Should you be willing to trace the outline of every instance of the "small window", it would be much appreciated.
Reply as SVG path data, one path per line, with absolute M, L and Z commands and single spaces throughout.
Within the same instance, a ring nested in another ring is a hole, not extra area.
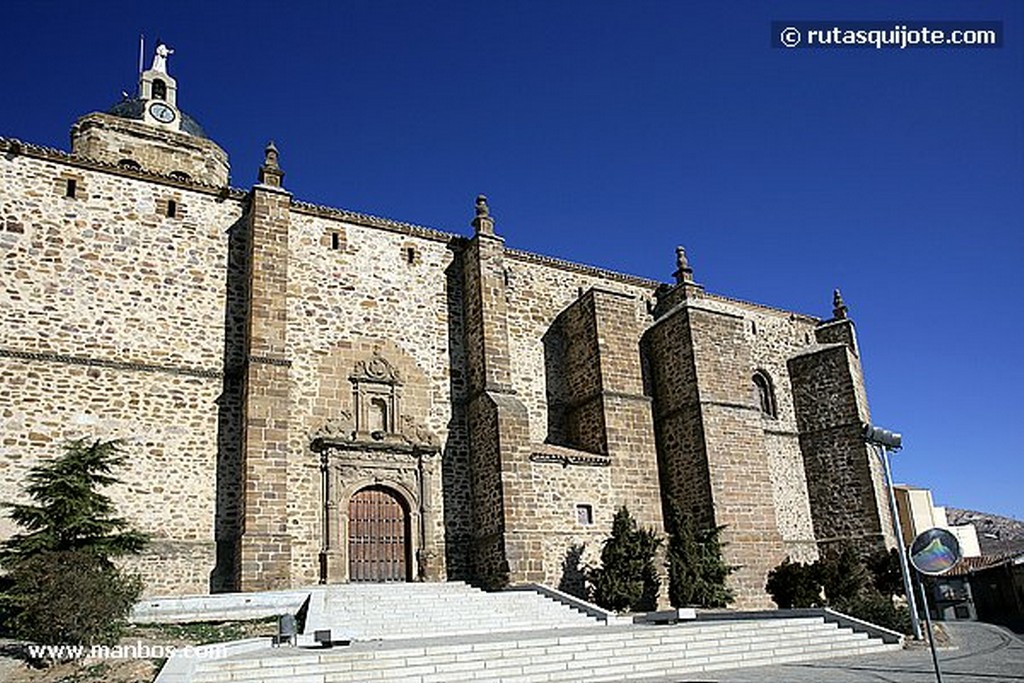
M 404 249 L 406 262 L 411 265 L 415 263 L 417 254 L 415 248 L 410 246 Z
M 152 86 L 152 99 L 162 100 L 166 100 L 167 94 L 167 87 L 165 82 L 160 79 L 154 79 Z
M 758 333 L 756 321 L 752 320 L 751 321 L 751 331 L 754 336 L 757 336 Z
M 763 370 L 759 370 L 754 373 L 752 380 L 755 387 L 761 412 L 765 415 L 773 418 L 777 417 L 777 410 L 773 387 L 770 377 Z
M 167 203 L 166 216 L 170 218 L 175 218 L 177 215 L 177 211 L 178 207 L 177 203 L 174 199 L 170 199 Z
M 75 198 L 77 189 L 77 183 L 76 179 L 70 178 L 66 180 L 65 197 L 70 198 Z
M 346 249 L 346 233 L 342 230 L 327 229 L 322 234 L 320 238 L 320 243 L 323 248 L 335 251 L 342 251 Z M 404 260 L 404 251 L 403 258 Z
M 593 525 L 594 520 L 593 515 L 593 507 L 589 504 L 576 504 L 576 516 L 577 522 L 581 525 L 588 526 Z

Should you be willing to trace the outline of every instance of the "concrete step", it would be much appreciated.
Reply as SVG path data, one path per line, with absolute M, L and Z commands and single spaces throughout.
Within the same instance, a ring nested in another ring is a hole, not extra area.
M 541 632 L 527 632 L 469 636 L 463 639 L 434 638 L 411 641 L 375 641 L 327 651 L 304 651 L 284 648 L 265 651 L 245 659 L 202 662 L 195 680 L 207 683 L 230 681 L 252 683 L 352 683 L 372 681 L 420 683 L 470 681 L 616 681 L 731 668 L 877 652 L 895 647 L 814 618 L 805 618 L 650 626 L 637 625 Z

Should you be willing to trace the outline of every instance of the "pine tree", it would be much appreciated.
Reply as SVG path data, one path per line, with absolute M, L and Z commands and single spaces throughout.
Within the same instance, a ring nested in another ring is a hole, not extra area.
M 25 489 L 33 504 L 4 504 L 13 520 L 27 530 L 0 544 L 0 562 L 7 571 L 7 586 L 1 597 L 6 621 L 14 636 L 44 644 L 92 645 L 116 643 L 127 623 L 127 614 L 143 589 L 137 576 L 126 575 L 113 564 L 113 558 L 139 552 L 146 543 L 146 536 L 130 528 L 128 521 L 116 516 L 112 500 L 98 490 L 118 481 L 111 473 L 126 460 L 119 443 L 81 440 L 68 443 L 62 456 L 31 469 Z
M 618 611 L 653 608 L 652 599 L 656 600 L 659 584 L 653 557 L 662 540 L 650 529 L 640 529 L 624 505 L 614 516 L 611 536 L 605 541 L 601 554 L 602 566 L 591 572 L 590 579 L 594 586 L 594 601 L 607 609 Z
M 13 536 L 0 544 L 0 563 L 10 568 L 20 560 L 48 551 L 82 550 L 106 559 L 139 552 L 146 544 L 146 536 L 130 528 L 126 520 L 116 516 L 113 501 L 97 489 L 119 482 L 111 472 L 125 463 L 125 456 L 118 441 L 101 442 L 82 439 L 68 443 L 62 456 L 31 469 L 25 491 L 35 504 L 4 504 L 12 520 L 29 532 Z

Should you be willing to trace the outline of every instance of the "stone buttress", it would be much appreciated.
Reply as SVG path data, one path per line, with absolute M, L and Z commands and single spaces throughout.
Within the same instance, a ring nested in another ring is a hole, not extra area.
M 466 414 L 469 431 L 470 465 L 473 479 L 472 490 L 474 528 L 472 542 L 473 574 L 483 586 L 499 586 L 511 581 L 530 580 L 526 554 L 512 545 L 507 536 L 505 513 L 507 499 L 516 497 L 517 473 L 527 463 L 529 439 L 529 421 L 526 408 L 516 396 L 511 381 L 503 259 L 504 240 L 494 234 L 494 220 L 490 217 L 485 196 L 477 199 L 477 216 L 472 222 L 476 234 L 466 248 L 464 256 L 464 314 L 467 378 Z
M 565 445 L 588 453 L 606 456 L 616 508 L 625 505 L 641 525 L 663 532 L 660 492 L 650 397 L 645 395 L 639 343 L 646 322 L 638 318 L 634 297 L 614 291 L 592 287 L 561 313 L 553 325 L 551 336 L 557 336 L 564 348 L 559 355 L 564 376 L 559 421 L 563 425 L 555 430 Z
M 287 340 L 287 309 L 289 214 L 291 195 L 280 187 L 283 174 L 277 164 L 277 151 L 271 142 L 266 151 L 266 160 L 259 173 L 259 184 L 252 189 L 248 229 L 249 306 L 243 418 L 243 516 L 241 528 L 239 588 L 244 591 L 269 590 L 290 587 L 291 543 L 287 528 L 287 498 L 288 432 L 290 417 L 290 385 Z
M 650 366 L 663 495 L 704 527 L 725 526 L 721 536 L 725 561 L 738 567 L 729 579 L 736 596 L 735 607 L 771 607 L 763 588 L 767 573 L 784 559 L 786 553 L 777 522 L 760 413 L 753 401 L 750 380 L 753 363 L 742 316 L 702 305 L 703 288 L 695 283 L 684 261 L 676 274 L 677 285 L 659 292 L 655 322 L 645 335 L 644 346 Z
M 788 364 L 807 480 L 815 536 L 821 549 L 842 541 L 850 541 L 862 552 L 893 547 L 895 543 L 885 490 L 884 475 L 881 464 L 863 438 L 863 426 L 870 418 L 854 326 L 837 290 L 835 294 L 833 318 L 820 324 L 815 332 L 818 344 L 807 352 L 793 357 Z

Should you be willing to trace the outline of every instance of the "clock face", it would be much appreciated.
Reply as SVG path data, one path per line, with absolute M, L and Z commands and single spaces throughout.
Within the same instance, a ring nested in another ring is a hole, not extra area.
M 170 123 L 175 119 L 176 115 L 175 111 L 167 104 L 160 102 L 155 102 L 149 106 L 149 111 L 153 118 L 162 123 Z

